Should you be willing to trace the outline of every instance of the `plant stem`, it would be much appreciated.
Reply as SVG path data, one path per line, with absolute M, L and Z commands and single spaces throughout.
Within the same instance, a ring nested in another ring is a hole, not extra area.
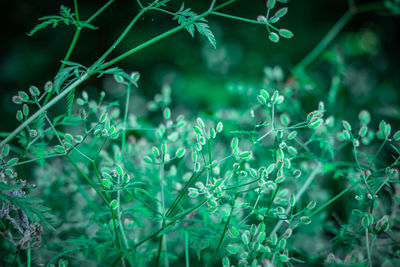
M 195 206 L 183 212 L 175 217 L 169 222 L 165 224 L 165 225 L 143 239 L 134 245 L 134 249 L 138 247 L 147 241 L 157 236 L 161 232 L 178 221 L 179 220 L 183 218 L 188 214 L 199 208 L 204 205 L 207 201 L 208 200 L 204 200 Z
M 220 9 L 236 1 L 237 0 L 230 0 L 216 7 L 212 10 L 207 11 L 196 17 L 186 23 L 176 27 L 147 41 L 124 53 L 108 62 L 104 63 L 99 69 L 100 70 L 107 68 L 112 65 L 141 50 L 156 42 L 169 36 L 185 28 L 189 25 L 209 15 L 216 10 Z
M 129 107 L 130 89 L 130 85 L 128 84 L 127 86 L 125 111 L 124 118 L 124 129 L 122 137 L 122 139 L 121 162 L 124 158 L 125 146 L 126 132 L 127 118 Z M 117 202 L 118 204 L 117 209 L 117 213 L 118 223 L 121 233 L 122 238 L 124 242 L 125 248 L 130 249 L 128 241 L 125 232 L 121 219 L 120 205 L 121 191 L 119 188 L 117 191 Z M 120 175 L 118 175 L 118 186 L 120 183 Z
M 204 172 L 205 168 L 203 168 L 196 176 L 194 172 L 192 175 L 192 176 L 181 191 L 165 214 L 165 217 L 170 217 L 170 216 L 177 206 L 178 204 L 186 193 L 188 188 L 189 187 L 196 181 L 198 177 L 200 177 L 203 172 Z
M 130 92 L 130 86 L 128 83 L 127 87 L 125 107 L 124 118 L 124 128 L 122 138 L 122 148 L 121 153 L 122 157 L 121 161 L 123 158 L 123 157 L 125 150 L 126 134 L 127 124 L 127 120 L 129 108 Z
M 112 209 L 109 201 L 102 193 L 97 187 L 90 179 L 79 167 L 73 159 L 68 155 L 66 155 L 67 159 L 71 162 L 74 167 L 96 192 L 105 203 L 110 210 L 112 217 L 115 234 L 117 247 L 120 249 L 121 247 L 120 243 L 117 229 L 115 219 L 116 217 L 113 210 Z M 98 171 L 95 168 L 96 172 Z
M 333 198 L 327 202 L 319 208 L 313 212 L 309 215 L 310 218 L 314 216 L 323 210 L 328 206 L 331 204 L 347 192 L 354 187 L 360 182 L 363 181 L 360 179 L 349 186 L 342 191 Z
M 232 205 L 230 213 L 226 222 L 222 233 L 218 244 L 209 260 L 208 261 L 206 265 L 206 267 L 210 266 L 214 258 L 222 244 L 223 241 L 228 227 L 232 216 L 235 205 L 235 200 L 234 203 Z M 236 193 L 235 199 L 237 198 L 237 194 Z
M 269 23 L 259 21 L 245 18 L 231 15 L 219 12 L 214 12 L 216 11 L 212 12 L 211 11 L 211 15 L 214 15 L 223 17 L 231 19 L 245 22 L 262 25 L 266 25 L 277 31 L 279 31 L 279 29 Z
M 76 18 L 76 19 L 79 24 L 79 14 L 78 9 L 77 0 L 74 0 L 74 6 Z
M 349 21 L 353 16 L 354 15 L 350 11 L 346 11 L 342 17 L 338 20 L 330 30 L 323 38 L 313 49 L 310 53 L 297 64 L 293 72 L 296 73 L 303 70 L 317 58 L 329 45 L 333 40 Z
M 143 9 L 143 6 L 140 0 L 137 0 L 137 2 L 140 8 Z
M 189 262 L 190 262 L 189 255 L 189 238 L 188 233 L 189 232 L 185 231 L 185 261 L 186 267 L 190 267 Z
M 112 52 L 122 39 L 120 36 L 111 48 L 97 61 L 89 68 L 90 69 L 65 89 L 58 95 L 36 112 L 13 131 L 3 140 L 0 143 L 0 148 L 12 140 L 18 133 L 24 129 L 33 121 L 37 118 L 46 110 L 47 110 L 59 101 L 70 92 L 95 73 L 95 69 L 108 54 Z M 141 50 L 146 47 L 179 31 L 183 29 L 194 22 L 210 14 L 214 11 L 222 8 L 236 1 L 237 0 L 229 0 L 224 3 L 216 7 L 212 10 L 207 11 L 188 22 L 162 34 L 124 53 L 108 62 L 101 65 L 96 71 L 102 70 Z M 147 9 L 147 8 L 141 10 L 137 16 L 133 19 L 130 25 L 134 23 Z M 102 9 L 97 12 L 103 11 L 112 1 L 109 1 Z M 130 28 L 129 25 L 125 31 L 124 30 L 125 35 Z
M 67 52 L 65 56 L 58 72 L 59 72 L 64 69 L 65 65 L 64 61 L 68 61 L 76 44 L 81 31 L 81 28 L 78 27 L 75 31 L 73 38 Z M 48 97 L 52 95 L 50 94 L 49 94 Z
M 387 138 L 385 138 L 385 139 L 382 143 L 375 155 L 373 159 L 370 163 L 368 167 L 368 168 L 372 168 L 371 167 L 375 161 L 376 161 L 377 157 L 383 148 L 387 141 Z
M 102 64 L 103 60 L 114 50 L 125 37 L 133 26 L 137 21 L 148 9 L 149 8 L 144 8 L 139 11 L 139 12 L 132 20 L 128 25 L 123 32 L 117 39 L 111 47 L 100 57 L 94 65 L 94 68 L 96 68 L 98 64 Z M 107 68 L 103 66 L 101 69 Z
M 165 155 L 163 153 L 162 158 L 162 163 L 160 166 L 160 177 L 161 197 L 161 213 L 163 214 L 163 218 L 161 224 L 161 228 L 163 228 L 165 224 L 165 205 L 164 186 L 164 157 Z M 160 237 L 159 241 L 158 250 L 157 256 L 156 265 L 158 267 L 160 263 L 161 252 L 163 247 L 163 242 L 165 242 L 165 237 L 164 239 L 165 234 L 162 234 Z M 166 256 L 166 265 L 168 265 L 168 260 Z
M 115 0 L 110 0 L 97 11 L 88 19 L 87 18 L 86 23 L 90 23 L 93 20 L 104 11 L 107 7 L 111 5 Z
M 336 37 L 355 14 L 356 14 L 383 9 L 388 9 L 380 2 L 376 2 L 374 3 L 370 3 L 362 5 L 355 7 L 351 10 L 347 10 L 337 22 L 333 26 L 320 42 L 315 46 L 311 52 L 296 65 L 292 72 L 294 74 L 298 73 L 302 71 L 306 68 L 326 49 Z
M 30 267 L 31 265 L 31 244 L 32 243 L 28 242 L 27 257 L 27 267 Z
M 368 228 L 365 228 L 365 239 L 367 240 L 365 240 L 367 252 L 368 260 L 368 267 L 372 267 L 371 253 L 369 243 L 369 232 Z

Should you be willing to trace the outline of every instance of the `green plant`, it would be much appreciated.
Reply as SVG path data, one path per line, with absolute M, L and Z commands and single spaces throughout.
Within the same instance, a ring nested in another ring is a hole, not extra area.
M 168 266 L 177 263 L 205 266 L 217 265 L 260 266 L 307 264 L 324 264 L 372 266 L 376 264 L 399 265 L 399 238 L 397 209 L 399 204 L 398 171 L 400 152 L 397 147 L 400 133 L 383 120 L 375 128 L 369 111 L 363 109 L 352 123 L 332 111 L 346 66 L 329 46 L 349 20 L 356 14 L 379 10 L 396 14 L 400 4 L 395 1 L 384 1 L 356 6 L 351 0 L 349 9 L 312 51 L 286 77 L 281 67 L 265 67 L 263 81 L 256 87 L 232 83 L 228 91 L 242 100 L 234 109 L 183 115 L 174 109 L 173 90 L 167 83 L 148 105 L 155 117 L 137 117 L 131 110 L 132 90 L 139 87 L 140 72 L 128 73 L 115 65 L 124 59 L 181 30 L 187 30 L 192 37 L 197 33 L 205 37 L 212 47 L 217 47 L 217 42 L 206 18 L 216 16 L 265 26 L 268 39 L 274 43 L 294 36 L 290 30 L 276 26 L 288 9 L 276 7 L 289 1 L 267 0 L 265 14 L 254 20 L 223 13 L 222 9 L 237 1 L 231 0 L 220 3 L 213 0 L 203 13 L 197 13 L 183 4 L 175 12 L 167 10 L 169 0 L 156 0 L 148 4 L 138 0 L 139 11 L 111 47 L 89 67 L 70 60 L 83 28 L 96 29 L 92 22 L 115 1 L 110 0 L 87 20 L 80 19 L 77 0 L 74 0 L 74 12 L 63 6 L 59 15 L 43 17 L 28 35 L 61 23 L 75 26 L 75 34 L 56 76 L 42 88 L 32 86 L 26 91 L 20 91 L 12 100 L 19 107 L 15 117 L 21 123 L 14 131 L 2 135 L 0 209 L 4 251 L 10 251 L 4 262 L 31 265 L 33 252 L 36 256 L 34 263 L 68 265 L 67 259 L 77 266 L 81 261 L 108 266 L 129 265 Z M 151 11 L 170 14 L 177 26 L 113 58 L 107 59 L 141 17 Z M 311 109 L 302 98 L 315 79 L 307 68 L 320 56 L 333 68 L 332 84 L 326 97 L 314 102 Z M 86 80 L 113 76 L 115 87 L 124 88 L 124 97 L 115 101 L 103 92 L 97 94 L 78 89 Z M 301 242 L 311 235 L 308 230 L 321 235 L 325 232 L 335 236 L 334 242 L 318 240 L 324 246 L 315 257 Z M 348 201 L 342 221 L 329 212 L 331 205 L 346 197 Z M 324 177 L 332 180 L 333 189 L 324 189 L 322 195 L 315 193 L 326 185 L 320 180 Z M 34 178 L 36 186 L 24 180 L 28 164 Z M 50 208 L 54 197 L 66 199 L 64 205 Z M 65 104 L 64 113 L 49 112 L 63 100 Z M 46 233 L 46 244 L 55 254 L 40 246 L 42 233 Z M 29 195 L 39 189 L 43 194 L 42 201 Z M 392 157 L 382 158 L 383 151 L 390 151 Z M 68 227 L 75 228 L 76 232 L 62 233 Z

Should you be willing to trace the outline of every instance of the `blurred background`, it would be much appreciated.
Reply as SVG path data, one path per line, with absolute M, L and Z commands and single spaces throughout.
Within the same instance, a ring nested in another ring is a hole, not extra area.
M 140 104 L 153 98 L 160 90 L 163 84 L 171 84 L 173 104 L 183 103 L 195 110 L 213 110 L 217 107 L 234 105 L 241 100 L 226 93 L 226 88 L 236 83 L 257 87 L 264 76 L 264 67 L 280 65 L 286 78 L 292 69 L 321 39 L 348 8 L 348 0 L 332 1 L 310 0 L 306 1 L 291 1 L 281 6 L 289 6 L 289 13 L 277 23 L 278 27 L 290 29 L 295 35 L 293 39 L 282 39 L 278 44 L 268 40 L 267 30 L 261 25 L 250 24 L 214 16 L 207 18 L 217 39 L 217 49 L 213 48 L 202 35 L 196 34 L 193 40 L 187 31 L 181 31 L 161 41 L 118 63 L 126 72 L 139 71 L 141 75 L 136 101 Z M 398 88 L 400 84 L 399 72 L 400 56 L 398 45 L 400 38 L 400 18 L 384 13 L 373 12 L 355 16 L 331 45 L 331 59 L 328 52 L 309 67 L 314 98 L 326 96 L 334 73 L 332 60 L 341 65 L 346 74 L 342 86 L 346 88 L 339 92 L 345 96 L 335 105 L 345 107 L 354 102 L 356 111 L 369 106 L 370 111 L 375 107 L 382 115 L 400 119 Z M 31 84 L 42 88 L 46 81 L 53 79 L 68 48 L 74 32 L 73 26 L 60 25 L 54 29 L 49 27 L 30 38 L 27 34 L 38 22 L 39 17 L 58 13 L 61 4 L 73 8 L 73 2 L 48 0 L 39 1 L 20 0 L 10 3 L 2 2 L 2 38 L 0 54 L 0 107 L 3 118 L 14 117 L 16 107 L 11 101 L 11 97 L 19 90 L 27 90 Z M 83 29 L 70 60 L 88 66 L 103 54 L 119 35 L 139 9 L 135 0 L 118 0 L 93 22 L 98 30 Z M 111 58 L 177 25 L 170 15 L 157 12 L 149 12 L 137 24 L 111 56 Z M 220 11 L 229 14 L 255 19 L 266 11 L 265 1 L 239 1 Z M 81 87 L 90 92 L 103 90 L 119 99 L 118 88 L 107 82 L 107 79 L 92 79 Z M 78 1 L 81 19 L 87 18 L 106 1 Z M 200 13 L 208 7 L 208 1 L 185 1 L 185 5 Z M 17 124 L 17 120 L 6 120 L 0 127 L 1 132 L 12 130 Z M 182 1 L 172 0 L 166 8 L 172 11 L 179 9 Z M 355 1 L 356 4 L 363 4 L 369 1 Z

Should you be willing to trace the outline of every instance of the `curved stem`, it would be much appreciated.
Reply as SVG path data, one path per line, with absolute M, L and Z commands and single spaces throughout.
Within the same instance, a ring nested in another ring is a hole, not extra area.
M 374 3 L 370 3 L 359 6 L 345 12 L 341 18 L 335 23 L 329 31 L 317 45 L 313 49 L 310 53 L 297 64 L 293 70 L 293 74 L 300 72 L 306 68 L 326 49 L 341 31 L 344 27 L 351 19 L 354 15 L 376 10 L 387 9 L 381 2 L 376 2 Z

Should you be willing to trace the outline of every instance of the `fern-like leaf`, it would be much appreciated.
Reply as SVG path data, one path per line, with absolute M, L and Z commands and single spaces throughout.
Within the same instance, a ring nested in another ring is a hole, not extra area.
M 201 18 L 196 21 L 192 21 L 199 15 L 193 11 L 189 8 L 185 9 L 184 4 L 182 4 L 179 10 L 175 15 L 173 19 L 179 21 L 177 22 L 181 25 L 186 25 L 185 28 L 193 38 L 196 28 L 197 30 L 200 34 L 204 35 L 213 46 L 215 49 L 216 45 L 216 41 L 215 37 L 208 24 L 206 19 L 202 18 Z
M 73 91 L 70 91 L 67 97 L 67 112 L 69 118 L 71 116 L 72 106 L 74 101 L 75 95 L 75 89 L 71 90 Z

